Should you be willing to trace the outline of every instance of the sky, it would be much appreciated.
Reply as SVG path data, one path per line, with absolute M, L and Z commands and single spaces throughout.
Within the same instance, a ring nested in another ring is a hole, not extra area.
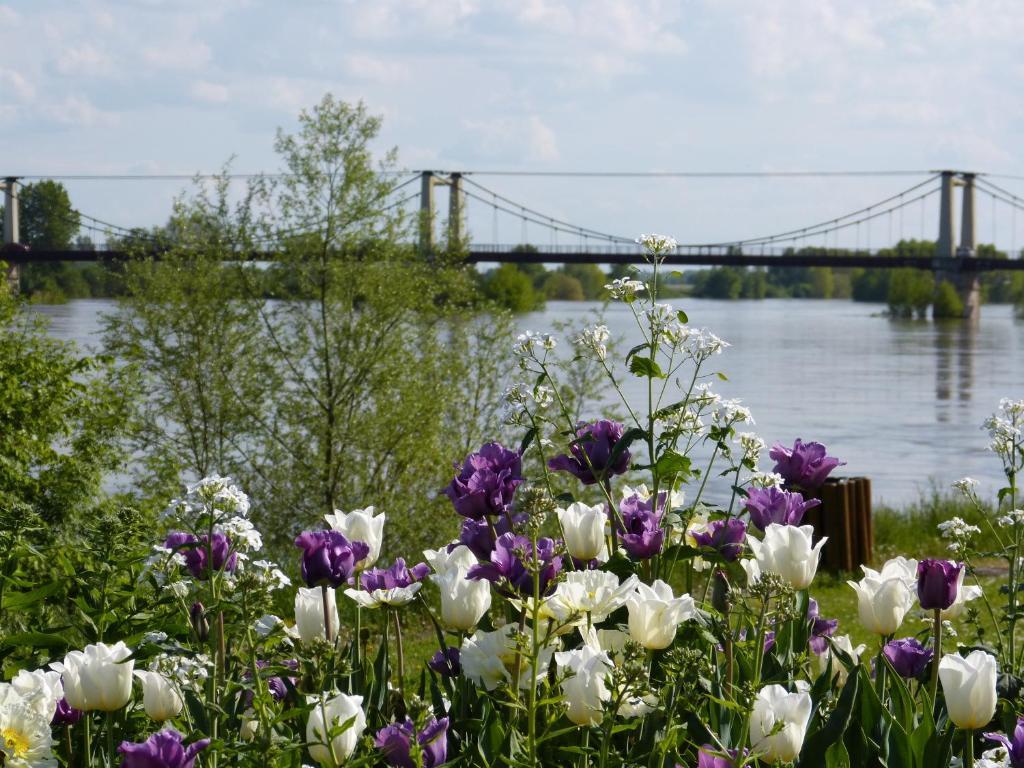
M 169 174 L 217 171 L 229 158 L 238 173 L 278 170 L 272 144 L 276 129 L 295 130 L 297 114 L 329 92 L 347 101 L 363 100 L 384 122 L 378 149 L 397 147 L 402 168 L 474 171 L 737 171 L 958 169 L 1024 176 L 1024 48 L 1024 3 L 1012 0 L 370 0 L 0 0 L 0 175 Z M 474 181 L 545 214 L 613 234 L 668 233 L 685 243 L 731 240 L 799 227 L 872 204 L 926 177 L 884 177 L 751 179 L 523 177 L 478 175 Z M 67 181 L 74 203 L 82 212 L 126 226 L 163 223 L 183 181 Z M 838 244 L 935 235 L 935 197 L 927 204 L 844 237 Z M 473 202 L 468 227 L 476 242 L 518 242 L 524 235 L 521 222 Z M 980 239 L 1024 246 L 1024 217 L 979 199 Z M 1024 197 L 1024 180 L 1009 178 L 995 182 Z M 551 234 L 527 227 L 527 240 L 551 243 Z

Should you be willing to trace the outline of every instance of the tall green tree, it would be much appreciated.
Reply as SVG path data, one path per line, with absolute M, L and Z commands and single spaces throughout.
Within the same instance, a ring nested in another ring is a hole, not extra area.
M 78 212 L 73 208 L 67 189 L 59 182 L 47 180 L 21 185 L 19 192 L 20 233 L 22 242 L 34 248 L 71 249 L 80 228 L 80 218 Z

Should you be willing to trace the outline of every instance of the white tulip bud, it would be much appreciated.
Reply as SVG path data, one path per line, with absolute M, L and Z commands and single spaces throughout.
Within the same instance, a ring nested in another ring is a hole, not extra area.
M 963 729 L 976 729 L 986 726 L 994 716 L 997 704 L 996 682 L 997 678 L 997 665 L 995 657 L 981 650 L 974 650 L 965 658 L 952 654 L 943 656 L 939 664 L 939 676 L 949 717 L 955 725 Z
M 311 697 L 307 700 L 312 706 L 307 723 L 306 736 L 310 756 L 325 768 L 339 768 L 353 753 L 366 726 L 366 718 L 361 706 L 363 697 L 338 694 L 328 699 L 324 693 L 323 698 Z M 334 730 L 354 718 L 352 724 L 329 741 L 327 736 Z
M 580 502 L 574 502 L 564 509 L 560 508 L 555 509 L 563 533 L 566 549 L 570 556 L 582 561 L 599 560 L 607 560 L 607 548 L 605 536 L 605 530 L 608 518 L 605 506 L 601 504 L 590 506 Z
M 340 532 L 350 541 L 361 541 L 369 547 L 369 554 L 362 560 L 356 563 L 356 567 L 361 570 L 372 567 L 379 557 L 383 538 L 383 529 L 386 517 L 383 512 L 375 516 L 373 505 L 363 509 L 357 509 L 347 513 L 337 510 L 332 514 L 325 515 L 325 520 L 332 529 Z
M 135 671 L 134 675 L 143 683 L 143 704 L 146 714 L 155 721 L 162 722 L 173 719 L 179 714 L 183 706 L 183 702 L 175 684 L 159 673 L 152 671 Z
M 326 639 L 325 633 L 323 591 L 319 586 L 312 588 L 298 588 L 295 598 L 295 626 L 301 641 L 307 644 L 314 642 L 318 639 Z M 327 605 L 331 623 L 331 638 L 337 637 L 339 619 L 336 604 L 335 590 L 328 588 L 327 593 Z
M 575 650 L 555 653 L 556 663 L 565 675 L 561 683 L 561 689 L 567 708 L 567 717 L 577 725 L 597 725 L 603 720 L 603 703 L 611 698 L 611 694 L 606 685 L 607 678 L 613 667 L 612 663 L 605 652 L 587 645 L 583 645 Z
M 50 666 L 61 673 L 66 698 L 70 706 L 85 711 L 100 711 L 111 712 L 123 708 L 129 701 L 131 696 L 134 661 L 124 661 L 131 656 L 131 650 L 121 641 L 113 645 L 101 643 L 89 645 L 82 651 L 73 651 L 67 654 L 63 663 L 57 662 Z
M 755 558 L 749 567 L 744 560 L 750 582 L 756 582 L 760 573 L 773 573 L 777 575 L 797 590 L 806 589 L 813 581 L 819 561 L 821 549 L 826 541 L 827 537 L 821 539 L 812 547 L 813 526 L 794 526 L 772 523 L 767 526 L 762 541 L 748 534 L 747 542 Z M 754 563 L 757 568 L 752 570 Z M 750 575 L 756 571 L 756 575 Z
M 464 632 L 473 629 L 491 606 L 490 582 L 484 579 L 472 580 L 467 578 L 465 572 L 457 570 L 450 570 L 441 575 L 432 577 L 440 591 L 441 621 L 447 627 Z
M 665 649 L 673 642 L 678 625 L 687 620 L 696 616 L 696 609 L 693 599 L 687 593 L 677 598 L 673 597 L 671 587 L 661 580 L 657 580 L 651 586 L 641 582 L 636 584 L 636 592 L 627 599 L 626 604 L 628 611 L 628 625 L 631 639 L 648 649 Z
M 791 693 L 782 686 L 775 684 L 766 686 L 757 694 L 750 717 L 750 740 L 754 751 L 764 756 L 766 763 L 782 762 L 786 763 L 794 761 L 801 750 L 812 711 L 812 702 L 806 681 L 797 681 L 797 692 Z
M 880 572 L 862 565 L 865 576 L 860 582 L 847 581 L 857 594 L 859 619 L 866 630 L 883 636 L 894 634 L 899 628 L 906 614 L 912 607 L 916 598 L 917 562 L 900 557 L 886 562 Z

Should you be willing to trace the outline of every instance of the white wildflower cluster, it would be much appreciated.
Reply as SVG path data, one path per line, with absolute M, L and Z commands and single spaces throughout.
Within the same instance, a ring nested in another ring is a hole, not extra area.
M 513 345 L 513 353 L 518 356 L 524 358 L 534 358 L 538 348 L 548 351 L 555 349 L 557 345 L 557 340 L 555 336 L 549 333 L 539 333 L 528 330 L 517 336 L 515 343 Z
M 675 324 L 679 324 L 677 312 L 670 304 L 662 304 L 656 303 L 644 312 L 655 334 L 664 335 L 669 328 Z
M 658 256 L 665 254 L 677 248 L 677 242 L 673 237 L 656 234 L 642 234 L 634 241 L 640 245 L 651 255 Z
M 269 590 L 276 590 L 285 588 L 291 585 L 291 581 L 279 567 L 276 563 L 266 560 L 256 560 L 251 563 L 250 573 L 255 575 L 265 586 Z
M 160 645 L 168 639 L 167 633 L 162 631 L 152 631 L 146 633 L 143 637 L 141 641 L 143 645 L 148 644 Z
M 964 477 L 954 482 L 952 487 L 968 498 L 972 498 L 975 494 L 978 486 L 978 481 L 970 477 Z
M 1006 514 L 998 518 L 999 525 L 1006 527 L 1014 527 L 1024 522 L 1024 509 L 1013 509 Z
M 758 434 L 751 432 L 742 432 L 735 435 L 734 440 L 741 450 L 741 461 L 748 461 L 756 466 L 759 460 L 761 454 L 767 446 L 764 440 Z
M 254 552 L 262 549 L 262 537 L 251 521 L 244 517 L 236 516 L 215 528 L 229 537 L 233 548 L 239 552 Z
M 755 425 L 750 409 L 742 405 L 740 401 L 736 399 L 720 400 L 714 416 L 716 423 L 726 427 L 736 423 L 745 423 Z
M 191 657 L 166 654 L 159 654 L 152 659 L 149 665 L 149 670 L 158 673 L 178 686 L 182 689 L 200 691 L 208 678 L 213 665 L 209 656 L 202 654 Z
M 690 402 L 696 404 L 702 408 L 715 408 L 722 400 L 721 396 L 711 390 L 711 383 L 703 383 L 694 387 L 693 393 L 690 398 Z
M 158 544 L 151 547 L 152 554 L 146 559 L 139 577 L 139 581 L 143 581 L 150 577 L 161 587 L 167 585 L 169 577 L 177 578 L 181 569 L 185 566 L 186 562 L 183 552 L 176 552 L 165 546 Z
M 702 434 L 705 428 L 705 425 L 698 411 L 691 408 L 685 408 L 680 411 L 676 420 L 672 426 L 675 431 L 684 436 L 696 436 Z
M 703 362 L 714 355 L 718 354 L 731 345 L 709 331 L 702 328 L 687 335 L 684 345 L 686 353 L 698 363 Z
M 639 280 L 628 278 L 619 278 L 613 280 L 611 283 L 604 286 L 613 299 L 623 300 L 628 302 L 634 299 L 637 294 L 645 290 L 645 284 Z
M 607 343 L 610 338 L 609 328 L 603 324 L 598 324 L 583 329 L 579 335 L 572 341 L 582 353 L 588 356 L 593 356 L 602 361 L 607 358 Z
M 1024 400 L 1015 401 L 1004 397 L 1000 402 L 997 412 L 983 422 L 983 428 L 987 430 L 991 439 L 989 448 L 1006 462 L 1014 463 L 1016 459 L 1015 452 L 1021 450 L 1022 436 L 1022 426 L 1024 426 Z
M 780 474 L 773 472 L 754 472 L 749 481 L 751 486 L 757 488 L 777 488 L 782 489 L 785 483 L 784 479 Z
M 948 549 L 960 558 L 966 554 L 971 537 L 981 532 L 979 527 L 969 524 L 960 517 L 954 517 L 949 520 L 939 523 L 937 527 L 942 537 L 950 541 Z
M 264 638 L 268 636 L 279 626 L 284 624 L 283 620 L 278 616 L 271 614 L 265 614 L 256 621 L 253 628 L 259 638 Z
M 535 405 L 537 409 L 542 410 L 547 408 L 553 403 L 554 393 L 551 388 L 543 384 L 531 385 L 523 383 L 517 383 L 508 387 L 503 394 L 504 411 L 503 416 L 504 423 L 514 426 L 522 425 L 524 417 L 531 405 Z
M 230 516 L 247 516 L 250 508 L 249 498 L 234 482 L 231 478 L 214 474 L 186 487 L 185 498 L 173 500 L 162 514 L 161 519 L 175 518 L 190 523 L 196 516 L 211 515 L 219 521 Z

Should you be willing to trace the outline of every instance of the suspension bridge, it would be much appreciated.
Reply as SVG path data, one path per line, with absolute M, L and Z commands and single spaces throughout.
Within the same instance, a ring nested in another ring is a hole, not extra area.
M 993 231 L 996 205 L 1005 206 L 1013 218 L 1011 233 L 1016 234 L 1016 212 L 1024 209 L 1024 199 L 993 182 L 988 174 L 945 170 L 927 173 L 925 179 L 869 205 L 832 218 L 762 236 L 713 242 L 681 243 L 665 257 L 664 264 L 687 266 L 882 268 L 911 268 L 929 270 L 955 286 L 964 304 L 966 317 L 978 317 L 980 301 L 978 273 L 999 270 L 1024 270 L 1024 259 L 979 257 L 976 241 L 977 193 L 988 196 L 993 210 Z M 644 262 L 643 251 L 633 238 L 566 221 L 509 198 L 474 178 L 496 172 L 444 172 L 427 170 L 411 172 L 391 185 L 387 196 L 379 201 L 382 212 L 400 208 L 418 217 L 417 244 L 423 254 L 435 253 L 440 228 L 449 243 L 463 243 L 468 263 L 510 262 L 515 263 L 628 264 Z M 19 245 L 18 189 L 22 178 L 8 177 L 3 182 L 5 197 L 4 245 L 0 257 L 8 263 L 8 280 L 17 288 L 19 266 L 27 263 L 100 261 L 126 258 L 119 248 L 100 245 L 91 250 L 46 250 Z M 937 196 L 938 208 L 935 257 L 928 259 L 893 252 L 893 223 L 898 217 L 901 233 L 904 215 L 919 209 L 923 231 L 925 206 L 933 206 Z M 75 211 L 81 229 L 118 242 L 151 238 L 154 252 L 168 246 L 168 240 Z M 256 261 L 271 261 L 287 238 L 318 231 L 325 222 L 313 222 L 305 227 L 283 230 L 258 241 L 259 246 L 239 256 Z M 469 236 L 467 211 L 472 207 L 479 213 L 489 209 L 492 215 L 492 242 Z M 499 216 L 520 223 L 518 242 L 501 243 L 498 236 Z M 435 192 L 447 188 L 447 220 L 439 227 Z M 885 248 L 870 244 L 871 231 L 888 222 L 889 237 Z M 955 230 L 954 197 L 957 190 L 961 193 L 959 239 Z M 767 175 L 826 176 L 830 173 L 793 172 Z M 539 243 L 529 230 L 547 232 L 548 242 Z M 695 174 L 680 175 L 756 176 L 761 174 Z

